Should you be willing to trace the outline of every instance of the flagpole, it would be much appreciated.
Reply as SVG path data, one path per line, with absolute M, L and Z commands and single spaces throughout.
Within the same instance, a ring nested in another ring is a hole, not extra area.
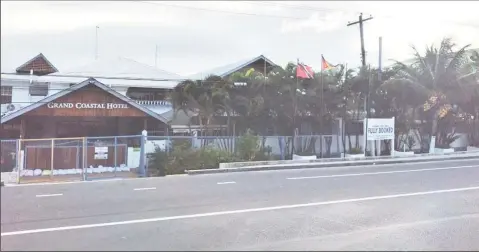
M 321 101 L 320 116 L 320 158 L 323 158 L 323 128 L 324 112 L 323 114 L 324 106 L 324 82 L 323 71 L 324 65 L 323 67 L 324 61 L 324 57 L 322 53 L 321 56 L 321 69 L 320 73 L 321 77 L 321 93 L 320 97 Z
M 293 155 L 295 151 L 296 129 L 296 119 L 297 101 L 296 97 L 297 95 L 297 90 L 299 86 L 298 70 L 300 65 L 298 57 L 297 59 L 296 78 L 296 79 L 296 85 L 294 89 L 293 96 L 293 136 L 292 143 L 291 158 L 293 158 Z
M 346 126 L 345 128 L 346 123 L 344 115 L 343 115 L 341 120 L 341 124 L 340 128 L 341 130 L 341 134 L 342 148 L 343 156 L 341 157 L 345 157 L 346 151 L 346 147 L 345 140 L 346 140 L 344 135 Z M 342 83 L 343 85 L 346 83 L 347 79 L 347 63 L 345 63 L 344 66 L 344 82 Z M 344 102 L 346 102 L 345 100 Z M 344 93 L 343 94 L 344 96 Z

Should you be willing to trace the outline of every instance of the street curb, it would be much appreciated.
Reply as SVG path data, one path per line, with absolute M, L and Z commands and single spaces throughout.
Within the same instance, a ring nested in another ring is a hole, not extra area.
M 258 166 L 254 166 L 234 168 L 221 168 L 198 170 L 190 170 L 184 171 L 189 175 L 217 174 L 218 173 L 246 172 L 255 171 L 283 170 L 306 169 L 340 167 L 351 166 L 372 165 L 402 163 L 417 163 L 433 161 L 461 160 L 468 159 L 479 159 L 479 155 L 473 156 L 465 156 L 460 155 L 456 156 L 446 156 L 443 158 L 437 158 L 439 157 L 432 158 L 414 159 L 416 160 L 406 159 L 401 160 L 395 159 L 393 160 L 389 159 L 346 161 L 343 162 L 339 161 L 328 163 L 306 163 L 292 164 L 280 165 Z
M 443 158 L 452 156 L 465 155 L 471 155 L 478 154 L 479 156 L 479 151 L 463 151 L 459 152 L 445 153 L 440 155 L 436 154 L 422 153 L 424 154 L 416 154 L 413 156 L 395 156 L 397 157 L 389 156 L 381 156 L 377 157 L 371 156 L 366 157 L 364 156 L 360 157 L 358 156 L 354 157 L 332 158 L 325 158 L 309 160 L 281 160 L 259 161 L 233 162 L 227 163 L 220 163 L 219 166 L 220 169 L 238 168 L 247 167 L 270 166 L 285 165 L 310 164 L 321 164 L 333 162 L 358 161 L 390 160 L 406 159 L 410 159 L 433 158 Z

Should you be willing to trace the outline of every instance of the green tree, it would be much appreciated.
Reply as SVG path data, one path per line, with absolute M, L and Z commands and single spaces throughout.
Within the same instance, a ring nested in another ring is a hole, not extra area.
M 437 145 L 444 145 L 447 141 L 447 134 L 451 129 L 447 127 L 441 127 L 441 125 L 449 125 L 447 121 L 455 117 L 445 116 L 450 113 L 454 113 L 454 105 L 460 102 L 455 94 L 456 90 L 460 86 L 461 70 L 464 68 L 467 45 L 456 50 L 456 45 L 448 38 L 444 38 L 439 47 L 431 46 L 427 47 L 423 56 L 413 45 L 415 61 L 410 65 L 396 61 L 397 74 L 387 83 L 390 89 L 394 86 L 398 90 L 404 93 L 406 89 L 413 90 L 415 96 L 407 98 L 414 104 L 423 103 L 423 107 L 419 114 L 429 124 L 427 133 L 431 136 L 436 136 Z M 422 99 L 426 96 L 426 100 Z
M 210 130 L 208 126 L 209 126 L 214 116 L 223 114 L 228 110 L 224 102 L 229 99 L 229 91 L 231 88 L 230 84 L 218 76 L 209 76 L 203 80 L 186 80 L 178 84 L 173 91 L 171 95 L 173 107 L 176 115 L 178 111 L 183 111 L 187 116 L 191 112 L 197 115 L 199 125 L 202 129 L 202 134 L 208 134 Z

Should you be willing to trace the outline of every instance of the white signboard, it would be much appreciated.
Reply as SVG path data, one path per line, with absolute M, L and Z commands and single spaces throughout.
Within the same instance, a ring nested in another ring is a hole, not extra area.
M 108 147 L 95 147 L 95 150 L 94 159 L 107 159 L 108 157 Z
M 367 119 L 367 130 L 366 128 L 367 136 L 367 140 L 369 141 L 380 140 L 393 140 L 395 135 L 395 125 L 394 118 L 369 118 L 371 119 Z
M 107 103 L 57 103 L 51 102 L 47 104 L 48 109 L 49 108 L 58 109 L 66 108 L 71 109 L 75 108 L 78 109 L 105 109 L 109 110 L 114 109 L 127 109 L 129 105 L 125 104 Z

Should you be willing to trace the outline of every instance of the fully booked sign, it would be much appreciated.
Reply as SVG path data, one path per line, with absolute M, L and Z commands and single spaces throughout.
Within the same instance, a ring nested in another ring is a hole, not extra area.
M 367 140 L 389 140 L 394 139 L 395 131 L 395 127 L 394 118 L 369 118 L 367 122 L 367 130 L 366 128 L 367 136 Z
M 51 109 L 61 109 L 65 108 L 70 109 L 104 109 L 108 110 L 115 109 L 127 109 L 129 108 L 127 104 L 106 103 L 56 103 L 52 102 L 47 104 L 47 107 Z

